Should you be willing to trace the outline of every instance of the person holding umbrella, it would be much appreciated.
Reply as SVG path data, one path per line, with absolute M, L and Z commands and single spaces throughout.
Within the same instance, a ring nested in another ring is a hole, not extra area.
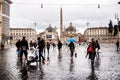
M 71 38 L 67 39 L 66 43 L 67 42 L 77 42 L 75 38 Z
M 73 57 L 75 49 L 75 44 L 71 41 L 69 45 L 68 46 L 70 50 L 71 62 L 72 64 L 73 62 Z

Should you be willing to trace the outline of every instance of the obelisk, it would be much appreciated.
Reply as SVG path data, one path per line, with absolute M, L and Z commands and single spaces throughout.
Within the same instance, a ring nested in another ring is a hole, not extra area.
M 63 26 L 63 17 L 62 10 L 62 6 L 60 9 L 60 40 L 62 40 L 62 36 Z

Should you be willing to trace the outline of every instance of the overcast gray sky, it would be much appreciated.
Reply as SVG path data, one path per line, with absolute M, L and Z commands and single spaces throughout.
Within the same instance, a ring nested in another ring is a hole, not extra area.
M 10 26 L 13 27 L 34 27 L 38 31 L 42 31 L 47 28 L 50 23 L 54 28 L 56 26 L 59 30 L 60 22 L 60 7 L 62 7 L 63 11 L 63 25 L 66 27 L 68 27 L 70 22 L 72 22 L 73 26 L 77 29 L 77 32 L 83 33 L 84 31 L 87 27 L 91 27 L 108 26 L 108 25 L 110 18 L 113 22 L 113 24 L 116 24 L 117 20 L 115 20 L 115 14 L 120 17 L 120 4 L 117 4 L 120 0 L 12 0 L 13 4 L 11 4 L 10 17 Z M 34 24 L 35 22 L 37 23 L 36 26 L 36 28 Z M 43 8 L 41 8 L 41 4 L 43 4 Z M 98 4 L 100 4 L 100 8 L 98 8 Z M 89 23 L 89 25 L 86 24 Z

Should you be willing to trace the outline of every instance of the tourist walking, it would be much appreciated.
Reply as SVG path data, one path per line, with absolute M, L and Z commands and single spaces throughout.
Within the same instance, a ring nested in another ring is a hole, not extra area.
M 92 38 L 90 42 L 89 41 L 89 45 L 87 49 L 87 53 L 86 58 L 88 54 L 89 56 L 90 61 L 91 59 L 91 64 L 93 68 L 94 61 L 96 54 L 96 43 L 93 38 Z
M 16 52 L 17 50 L 18 55 L 18 59 L 21 59 L 20 55 L 21 57 L 21 42 L 19 38 L 18 40 L 15 44 L 15 45 L 17 49 Z
M 53 49 L 53 51 L 56 46 L 56 44 L 54 42 L 52 43 Z
M 44 41 L 44 48 L 43 48 L 43 53 L 44 55 L 43 55 L 45 59 L 45 53 L 46 53 L 46 42 Z M 44 40 L 44 39 L 43 39 Z
M 21 42 L 19 38 L 18 40 L 15 44 L 15 45 L 17 49 L 17 51 L 21 49 Z
M 48 61 L 49 59 L 49 55 L 50 43 L 48 42 L 46 44 L 48 56 L 47 57 Z
M 94 41 L 96 42 L 96 55 L 99 59 L 99 55 L 100 51 L 99 52 L 100 48 L 100 45 L 98 41 L 99 40 Z
M 59 39 L 58 44 L 58 48 L 59 54 L 62 48 L 62 43 Z
M 5 44 L 5 42 L 3 41 L 1 41 L 1 49 L 4 50 Z
M 96 40 L 96 43 L 97 53 L 100 49 L 100 45 L 98 41 L 99 40 Z
M 32 47 L 34 46 L 34 45 L 32 41 L 32 39 L 29 44 L 31 48 Z
M 119 51 L 119 40 L 117 40 L 116 45 L 117 51 Z
M 38 43 L 39 55 L 39 62 L 41 62 L 41 57 L 42 59 L 42 63 L 44 63 L 45 59 L 43 55 L 43 50 L 45 46 L 44 41 L 45 40 L 39 37 L 38 38 Z
M 73 62 L 73 57 L 75 49 L 75 44 L 72 42 L 70 42 L 70 44 L 68 46 L 70 50 L 71 62 Z
M 27 50 L 29 50 L 28 43 L 28 42 L 24 36 L 23 39 L 21 41 L 21 54 L 20 59 L 21 57 L 21 61 L 22 63 L 23 52 L 27 61 L 27 57 L 28 53 Z

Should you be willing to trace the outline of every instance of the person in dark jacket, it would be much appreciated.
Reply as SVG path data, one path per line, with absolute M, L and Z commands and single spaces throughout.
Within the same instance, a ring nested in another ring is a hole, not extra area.
M 91 41 L 92 48 L 92 52 L 88 55 L 90 55 L 91 62 L 93 67 L 95 56 L 96 58 L 96 47 L 97 49 L 96 42 L 95 43 L 94 38 L 92 38 Z
M 118 39 L 116 43 L 117 51 L 119 51 L 119 41 Z
M 60 41 L 58 41 L 58 50 L 60 53 L 62 46 L 62 42 Z
M 39 37 L 38 38 L 38 43 L 39 55 L 39 62 L 41 62 L 41 57 L 42 59 L 42 63 L 46 62 L 45 61 L 45 59 L 43 55 L 43 50 L 45 46 L 45 44 L 44 39 L 43 39 Z
M 15 44 L 17 48 L 17 51 L 20 50 L 21 46 L 21 42 L 19 38 L 18 40 Z
M 53 44 L 52 42 L 53 50 L 55 49 L 56 45 L 53 41 Z
M 48 54 L 47 58 L 49 61 L 49 55 L 50 43 L 48 41 L 46 44 Z
M 100 45 L 97 39 L 96 42 L 96 55 L 99 59 L 99 55 Z
M 25 38 L 24 36 L 23 39 L 21 41 L 21 59 L 22 61 L 23 54 L 23 52 L 27 61 L 27 57 L 28 53 L 27 50 L 29 50 L 28 43 L 28 42 Z
M 94 42 L 94 38 L 91 39 L 93 51 L 92 60 L 94 61 L 96 54 L 96 50 L 97 46 L 95 40 Z
M 21 60 L 21 42 L 19 38 L 18 41 L 15 43 L 17 50 L 16 50 L 18 54 L 18 59 Z
M 32 39 L 29 44 L 31 48 L 32 47 L 34 46 L 34 45 L 32 41 Z
M 96 47 L 98 52 L 100 49 L 100 45 L 97 39 L 96 42 Z
M 70 42 L 70 44 L 68 46 L 70 50 L 71 62 L 73 62 L 73 57 L 75 49 L 75 44 L 72 42 Z
M 92 55 L 93 49 L 92 47 L 93 47 L 91 42 L 89 42 L 89 44 L 87 48 L 87 51 L 86 58 L 89 54 L 89 58 L 90 60 Z

